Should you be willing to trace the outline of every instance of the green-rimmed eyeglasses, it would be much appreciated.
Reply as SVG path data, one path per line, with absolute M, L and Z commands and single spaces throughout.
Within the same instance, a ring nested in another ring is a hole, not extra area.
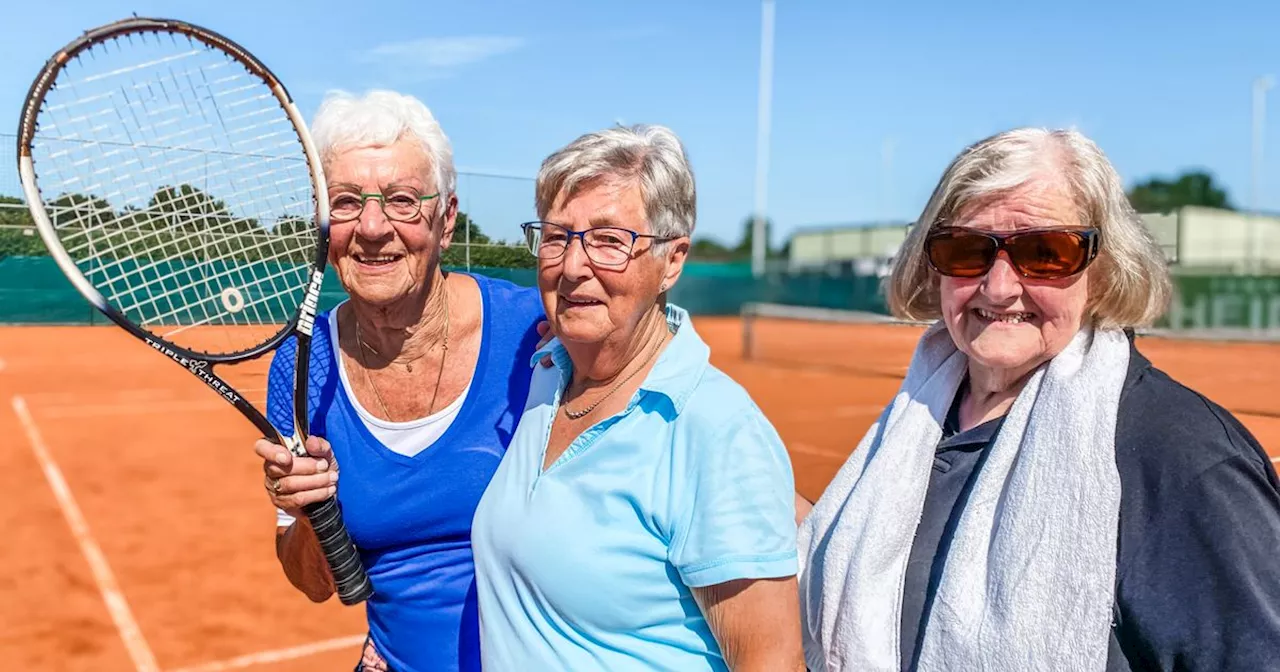
M 587 257 L 595 264 L 607 267 L 625 266 L 632 257 L 635 242 L 641 238 L 648 238 L 658 242 L 667 242 L 677 238 L 638 233 L 626 228 L 607 226 L 596 227 L 581 231 L 574 231 L 560 225 L 539 221 L 521 223 L 529 251 L 540 259 L 555 259 L 563 256 L 575 238 L 580 238 Z
M 386 194 L 349 191 L 341 191 L 330 193 L 330 221 L 335 222 L 345 222 L 352 221 L 360 217 L 368 200 L 377 200 L 386 218 L 396 221 L 411 222 L 417 219 L 421 212 L 422 203 L 437 198 L 439 193 L 424 195 L 411 188 L 401 187 L 393 190 Z

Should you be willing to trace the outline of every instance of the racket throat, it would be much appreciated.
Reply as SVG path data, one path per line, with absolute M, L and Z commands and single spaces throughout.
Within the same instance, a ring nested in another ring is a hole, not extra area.
M 282 436 L 283 446 L 287 449 L 294 455 L 298 457 L 306 457 L 308 454 L 305 447 L 303 435 L 300 432 L 290 436 Z

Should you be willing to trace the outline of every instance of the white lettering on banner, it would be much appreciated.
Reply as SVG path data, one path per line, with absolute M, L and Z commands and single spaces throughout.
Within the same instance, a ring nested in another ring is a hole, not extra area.
M 237 404 L 240 400 L 240 396 L 216 376 L 208 370 L 208 363 L 202 360 L 192 359 L 179 354 L 164 344 L 147 337 L 146 342 L 153 348 L 169 357 L 194 374 L 229 401 Z

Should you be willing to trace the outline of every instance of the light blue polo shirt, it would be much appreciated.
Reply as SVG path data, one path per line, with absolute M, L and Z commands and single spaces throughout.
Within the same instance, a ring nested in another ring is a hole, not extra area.
M 728 670 L 690 589 L 738 579 L 793 576 L 797 570 L 794 482 L 789 458 L 777 433 L 741 386 L 709 364 L 709 348 L 694 329 L 686 311 L 668 305 L 668 325 L 676 333 L 623 412 L 591 426 L 545 473 L 541 468 L 549 431 L 573 367 L 563 346 L 554 340 L 531 358 L 532 377 L 528 401 L 505 456 L 479 503 L 473 528 L 483 668 L 492 672 L 535 670 Z M 556 366 L 544 368 L 536 362 L 549 351 Z

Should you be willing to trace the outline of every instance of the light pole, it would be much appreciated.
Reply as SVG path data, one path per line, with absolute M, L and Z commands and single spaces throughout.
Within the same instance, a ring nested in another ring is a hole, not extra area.
M 767 248 L 766 215 L 767 178 L 769 154 L 770 114 L 771 99 L 774 9 L 774 0 L 762 0 L 762 25 L 759 73 L 755 199 L 752 229 L 752 270 L 755 278 L 764 274 Z
M 1275 80 L 1271 74 L 1254 79 L 1252 90 L 1252 160 L 1249 221 L 1247 241 L 1247 257 L 1255 269 L 1259 266 L 1260 254 L 1256 237 L 1256 219 L 1259 214 L 1260 205 L 1261 175 L 1263 161 L 1266 97 L 1267 91 L 1274 86 Z
M 882 164 L 881 171 L 882 179 L 880 216 L 883 224 L 888 224 L 891 220 L 890 212 L 892 211 L 892 166 L 895 147 L 894 139 L 890 137 L 885 137 L 882 142 L 881 154 Z

